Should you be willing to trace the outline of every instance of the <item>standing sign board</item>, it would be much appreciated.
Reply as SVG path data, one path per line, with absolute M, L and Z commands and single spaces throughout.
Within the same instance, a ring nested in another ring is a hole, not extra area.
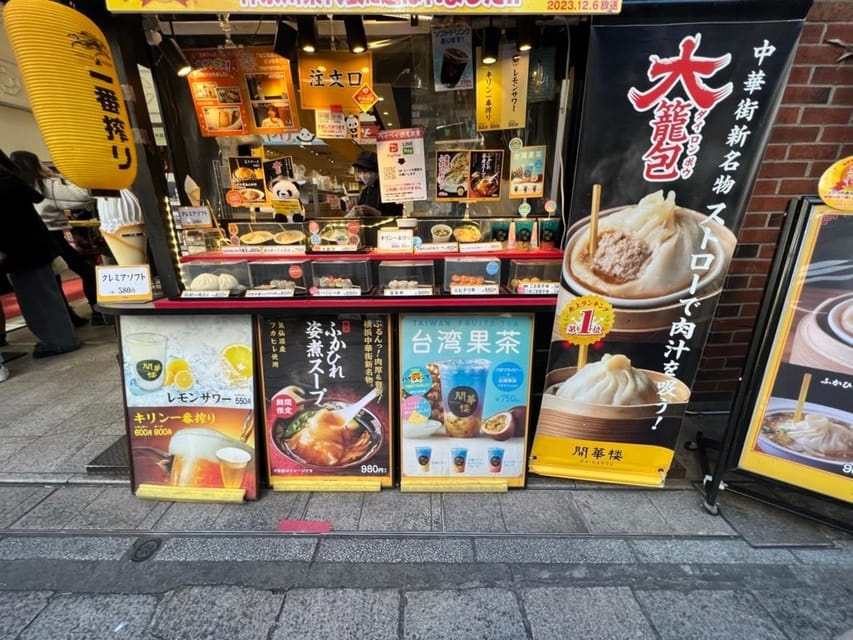
M 851 250 L 853 243 L 853 212 L 843 212 L 823 205 L 811 209 L 796 258 L 792 276 L 779 296 L 784 301 L 778 323 L 766 328 L 772 341 L 768 360 L 757 380 L 758 394 L 751 413 L 748 430 L 738 466 L 744 470 L 851 503 L 853 499 L 853 289 Z
M 268 315 L 259 317 L 257 328 L 262 364 L 261 380 L 265 417 L 269 480 L 275 490 L 294 490 L 369 491 L 392 485 L 393 444 L 389 423 L 391 409 L 388 384 L 390 378 L 389 319 L 384 315 L 350 315 L 295 318 Z
M 509 486 L 524 486 L 533 322 L 530 314 L 479 315 L 475 314 L 403 314 L 399 320 L 401 459 L 401 490 L 502 490 Z
M 608 26 L 593 26 L 577 165 L 542 410 L 531 457 L 531 470 L 542 474 L 637 485 L 662 486 L 672 460 L 676 440 L 735 243 L 803 21 L 784 21 Z M 589 347 L 589 362 L 577 362 L 582 348 L 567 330 L 579 309 L 576 300 L 587 296 L 603 298 L 614 310 L 610 333 Z M 594 185 L 600 185 L 600 211 L 593 201 Z
M 144 316 L 126 315 L 121 318 L 121 347 L 128 436 L 132 461 L 132 487 L 137 496 L 169 500 L 208 501 L 234 501 L 257 498 L 252 333 L 251 317 L 247 316 Z

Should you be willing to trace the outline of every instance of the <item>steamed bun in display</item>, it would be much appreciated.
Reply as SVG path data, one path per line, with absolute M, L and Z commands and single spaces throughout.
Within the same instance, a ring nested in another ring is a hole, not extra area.
M 569 267 L 578 281 L 590 289 L 602 294 L 622 299 L 641 299 L 662 296 L 687 288 L 692 281 L 691 255 L 698 252 L 704 234 L 697 220 L 687 211 L 676 207 L 674 192 L 669 192 L 665 199 L 659 190 L 642 198 L 636 206 L 626 208 L 601 218 L 598 225 L 598 237 L 594 255 L 589 255 L 589 226 L 580 234 L 572 249 Z
M 202 273 L 195 277 L 190 283 L 189 288 L 192 291 L 214 291 L 220 289 L 219 282 L 219 277 L 213 274 L 207 273 Z
M 556 392 L 557 397 L 577 402 L 600 404 L 616 406 L 625 406 L 658 403 L 659 397 L 654 381 L 644 372 L 631 366 L 631 362 L 626 356 L 619 354 L 614 355 L 606 354 L 601 361 L 588 364 L 561 385 Z
M 223 273 L 218 276 L 218 286 L 219 290 L 230 291 L 240 286 L 239 281 L 232 274 Z

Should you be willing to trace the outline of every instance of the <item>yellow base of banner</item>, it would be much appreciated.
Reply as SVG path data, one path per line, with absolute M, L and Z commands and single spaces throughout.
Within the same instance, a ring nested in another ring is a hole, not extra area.
M 674 451 L 665 447 L 650 445 L 573 439 L 538 435 L 534 438 L 528 470 L 539 475 L 608 483 L 655 487 L 662 487 L 674 455 Z
M 312 492 L 379 492 L 383 486 L 390 486 L 390 479 L 370 478 L 338 478 L 316 479 L 293 478 L 284 480 L 273 480 L 272 485 L 273 490 L 277 492 L 293 492 L 297 491 Z
M 243 502 L 245 497 L 245 490 L 237 488 L 232 489 L 220 488 L 188 487 L 179 487 L 163 485 L 147 484 L 139 484 L 135 495 L 140 498 L 184 502 L 221 502 L 232 503 Z
M 473 478 L 469 479 L 415 478 L 401 478 L 400 491 L 402 492 L 507 492 L 509 486 L 506 479 L 499 479 L 485 478 L 479 479 Z

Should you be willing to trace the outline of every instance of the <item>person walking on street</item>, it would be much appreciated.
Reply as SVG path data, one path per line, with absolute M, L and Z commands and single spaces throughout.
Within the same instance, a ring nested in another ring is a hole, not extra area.
M 9 275 L 23 316 L 29 328 L 39 341 L 33 352 L 33 357 L 41 358 L 77 350 L 81 344 L 66 310 L 63 296 L 54 276 L 52 264 L 60 252 L 34 206 L 43 199 L 42 195 L 28 186 L 18 175 L 15 164 L 0 149 L 0 195 L 4 204 L 0 216 L 0 271 Z
M 25 151 L 14 151 L 10 157 L 18 168 L 19 174 L 29 186 L 43 195 L 45 200 L 36 205 L 36 209 L 50 232 L 60 251 L 60 255 L 66 262 L 70 270 L 80 276 L 87 301 L 92 308 L 91 317 L 93 325 L 104 325 L 103 316 L 93 308 L 97 300 L 95 267 L 66 240 L 65 235 L 71 228 L 70 221 L 65 212 L 86 209 L 94 206 L 95 200 L 87 190 L 71 183 L 47 169 L 35 154 Z M 74 325 L 80 327 L 88 321 L 74 312 L 66 301 L 69 314 Z M 61 288 L 61 279 L 57 277 Z

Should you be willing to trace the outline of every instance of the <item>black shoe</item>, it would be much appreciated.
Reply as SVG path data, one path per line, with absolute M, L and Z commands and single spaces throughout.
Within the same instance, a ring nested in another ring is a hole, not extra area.
M 8 344 L 6 337 L 6 333 L 2 333 L 1 335 L 0 333 L 0 347 L 3 346 L 7 346 Z
M 95 311 L 93 311 L 91 315 L 91 322 L 92 326 L 106 326 L 108 323 L 106 319 L 102 313 Z
M 69 310 L 69 315 L 72 323 L 74 327 L 81 327 L 87 324 L 90 321 L 86 318 L 82 317 L 78 315 L 73 311 Z
M 49 357 L 75 351 L 80 349 L 82 345 L 82 342 L 75 345 L 63 347 L 47 347 L 41 343 L 37 344 L 34 349 L 32 356 L 37 359 Z

